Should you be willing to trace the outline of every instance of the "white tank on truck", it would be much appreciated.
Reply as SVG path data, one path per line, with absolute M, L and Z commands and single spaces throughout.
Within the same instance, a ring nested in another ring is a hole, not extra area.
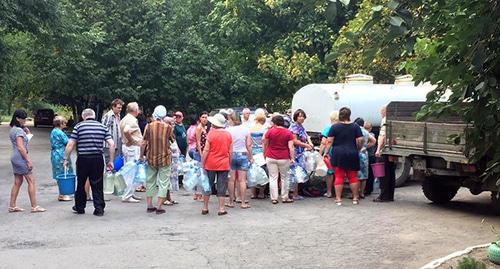
M 310 84 L 303 87 L 294 94 L 292 102 L 292 113 L 298 109 L 302 109 L 306 114 L 307 118 L 304 123 L 304 127 L 312 138 L 313 142 L 318 143 L 320 138 L 320 134 L 324 128 L 330 124 L 329 116 L 332 111 L 337 110 L 343 107 L 349 107 L 351 110 L 351 120 L 360 117 L 367 121 L 371 122 L 374 128 L 373 131 L 378 134 L 381 118 L 379 111 L 381 107 L 386 105 L 393 101 L 426 101 L 426 95 L 436 87 L 430 84 L 424 84 L 415 86 L 411 75 L 397 76 L 394 84 L 374 84 L 372 76 L 361 74 L 355 74 L 346 77 L 346 83 L 322 84 Z M 407 159 L 400 159 L 396 168 L 396 185 L 401 186 L 409 178 L 411 165 Z
M 407 75 L 403 76 L 397 78 L 394 84 L 373 84 L 373 77 L 361 74 L 356 74 L 346 77 L 346 83 L 324 84 L 310 84 L 303 87 L 294 94 L 292 102 L 292 113 L 298 109 L 304 110 L 307 116 L 304 126 L 308 132 L 319 133 L 330 123 L 329 116 L 332 111 L 338 110 L 342 107 L 348 107 L 352 110 L 351 120 L 361 116 L 365 121 L 369 121 L 376 127 L 380 126 L 381 119 L 379 111 L 381 107 L 392 101 L 425 101 L 427 93 L 436 87 L 428 84 L 414 86 L 411 76 Z

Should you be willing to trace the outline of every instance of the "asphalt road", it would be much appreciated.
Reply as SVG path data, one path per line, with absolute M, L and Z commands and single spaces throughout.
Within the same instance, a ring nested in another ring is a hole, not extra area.
M 216 216 L 215 198 L 211 202 L 211 213 L 207 216 L 200 215 L 201 203 L 194 201 L 184 192 L 175 193 L 175 198 L 181 204 L 167 208 L 167 214 L 157 216 L 145 212 L 146 204 L 122 204 L 118 197 L 111 196 L 106 208 L 106 216 L 98 218 L 92 215 L 92 206 L 88 204 L 87 215 L 74 215 L 71 210 L 72 203 L 57 202 L 57 187 L 51 176 L 48 136 L 50 129 L 33 129 L 34 137 L 30 145 L 30 153 L 34 161 L 38 203 L 49 210 L 44 213 L 7 213 L 11 185 L 13 181 L 10 159 L 11 146 L 8 137 L 8 126 L 1 125 L 0 133 L 0 268 L 271 268 L 417 268 L 432 260 L 472 245 L 484 244 L 495 239 L 488 225 L 480 223 L 483 218 L 500 229 L 500 218 L 490 214 L 489 193 L 474 196 L 463 188 L 450 204 L 442 206 L 433 205 L 423 195 L 417 182 L 396 190 L 396 202 L 379 204 L 366 199 L 356 206 L 346 202 L 340 207 L 335 206 L 333 199 L 321 198 L 311 198 L 291 204 L 272 205 L 269 200 L 251 200 L 252 209 L 230 209 L 227 216 Z M 25 183 L 18 198 L 18 205 L 29 210 L 29 202 Z

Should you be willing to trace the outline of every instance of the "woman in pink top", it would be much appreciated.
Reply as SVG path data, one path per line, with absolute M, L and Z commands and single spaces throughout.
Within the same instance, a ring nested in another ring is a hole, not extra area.
M 283 203 L 290 203 L 294 201 L 288 197 L 289 190 L 288 173 L 291 163 L 294 163 L 294 136 L 288 129 L 284 128 L 284 118 L 279 115 L 272 117 L 273 127 L 267 131 L 263 139 L 263 145 L 267 168 L 268 168 L 270 181 L 269 185 L 271 198 L 273 205 L 278 203 L 278 179 L 281 175 L 281 197 Z
M 190 158 L 194 159 L 194 154 L 196 151 L 196 128 L 198 124 L 198 121 L 194 115 L 192 115 L 188 117 L 190 127 L 187 130 L 187 131 L 188 153 L 190 157 Z
M 219 205 L 218 216 L 227 214 L 224 205 L 225 195 L 227 191 L 228 175 L 230 169 L 232 146 L 232 138 L 230 133 L 224 129 L 225 123 L 225 117 L 221 114 L 216 114 L 215 116 L 207 118 L 212 125 L 212 129 L 208 134 L 202 157 L 202 165 L 207 172 L 210 184 L 213 188 L 216 177 L 217 177 L 217 181 L 216 186 Z M 211 191 L 203 193 L 203 204 L 202 215 L 208 215 L 208 204 L 211 193 Z

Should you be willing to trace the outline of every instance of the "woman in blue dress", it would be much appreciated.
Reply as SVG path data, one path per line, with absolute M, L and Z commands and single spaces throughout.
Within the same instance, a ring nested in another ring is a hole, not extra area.
M 313 145 L 310 138 L 307 134 L 303 124 L 306 118 L 307 117 L 305 113 L 302 109 L 299 109 L 294 112 L 293 117 L 293 122 L 289 128 L 294 136 L 295 156 L 295 164 L 301 167 L 305 170 L 305 164 L 304 151 L 313 149 Z M 299 195 L 299 187 L 297 183 L 293 192 L 293 200 L 303 200 L 304 198 Z
M 56 180 L 56 176 L 65 173 L 63 165 L 64 153 L 65 148 L 68 141 L 68 136 L 62 131 L 66 126 L 66 121 L 64 117 L 60 116 L 56 116 L 53 121 L 54 127 L 52 131 L 50 136 L 51 150 L 51 161 L 52 165 L 53 179 Z M 66 195 L 59 194 L 58 201 L 70 201 L 72 200 L 70 196 Z M 73 174 L 72 164 L 71 160 L 68 160 L 68 168 L 66 173 Z

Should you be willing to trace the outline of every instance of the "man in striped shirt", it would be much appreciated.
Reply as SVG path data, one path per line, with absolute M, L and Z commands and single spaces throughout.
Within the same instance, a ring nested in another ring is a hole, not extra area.
M 77 146 L 77 159 L 76 163 L 77 179 L 77 188 L 75 194 L 75 205 L 72 209 L 78 214 L 84 214 L 86 205 L 85 183 L 88 177 L 91 186 L 94 206 L 94 215 L 99 216 L 103 216 L 105 206 L 103 190 L 103 177 L 104 165 L 103 150 L 104 142 L 106 142 L 109 148 L 110 156 L 107 166 L 107 170 L 112 170 L 115 150 L 115 145 L 107 127 L 95 120 L 95 112 L 91 109 L 85 109 L 82 113 L 83 121 L 77 124 L 74 128 L 69 141 L 65 149 L 63 165 L 67 167 L 67 161 L 76 143 Z
M 116 99 L 111 102 L 111 109 L 103 116 L 101 121 L 103 125 L 107 127 L 111 135 L 115 145 L 115 156 L 119 155 L 121 151 L 121 141 L 120 122 L 120 118 L 121 118 L 120 114 L 122 110 L 124 103 L 121 99 Z M 106 162 L 109 160 L 109 149 L 105 143 L 104 148 L 104 155 Z

